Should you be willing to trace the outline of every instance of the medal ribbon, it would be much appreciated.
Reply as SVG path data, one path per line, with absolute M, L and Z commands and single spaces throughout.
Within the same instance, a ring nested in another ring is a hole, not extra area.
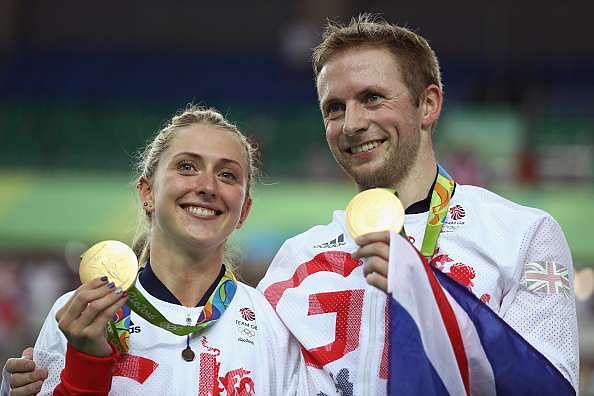
M 128 298 L 124 307 L 128 306 L 131 310 L 152 324 L 162 328 L 174 334 L 181 336 L 203 331 L 214 324 L 222 315 L 231 302 L 237 289 L 237 281 L 232 272 L 226 269 L 225 273 L 219 282 L 216 288 L 207 301 L 200 315 L 196 324 L 192 326 L 176 324 L 169 321 L 146 299 L 134 285 L 128 291 Z M 128 333 L 129 327 L 129 310 L 127 316 L 116 314 L 113 321 L 110 321 L 108 325 L 108 340 L 116 346 L 121 352 L 128 352 L 128 336 L 122 333 Z
M 443 222 L 447 214 L 451 197 L 454 190 L 455 183 L 453 179 L 441 165 L 438 165 L 438 172 L 436 181 L 432 193 L 427 223 L 420 252 L 424 256 L 428 258 L 432 257 L 435 251 L 438 238 L 443 226 Z

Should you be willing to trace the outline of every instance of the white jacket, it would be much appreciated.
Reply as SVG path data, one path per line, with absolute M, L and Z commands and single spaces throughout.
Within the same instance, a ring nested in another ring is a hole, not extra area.
M 183 361 L 181 353 L 186 347 L 187 337 L 175 335 L 151 324 L 132 312 L 130 331 L 129 355 L 122 361 L 116 364 L 110 395 L 278 395 L 307 394 L 297 388 L 301 361 L 298 344 L 278 318 L 268 303 L 258 291 L 238 281 L 236 294 L 228 308 L 217 322 L 202 333 L 190 337 L 190 345 L 195 354 L 195 359 L 190 362 Z M 41 395 L 50 395 L 59 382 L 64 363 L 66 340 L 58 328 L 55 318 L 56 311 L 65 304 L 73 292 L 69 292 L 58 299 L 49 313 L 35 345 L 34 359 L 38 367 L 48 367 L 49 377 L 44 382 Z M 135 286 L 169 321 L 181 324 L 196 323 L 203 307 L 190 308 L 160 300 L 149 294 L 138 281 Z
M 481 188 L 471 186 L 457 185 L 438 243 L 438 249 L 431 262 L 469 288 L 551 361 L 577 389 L 578 349 L 577 321 L 573 288 L 573 267 L 569 249 L 559 225 L 543 211 L 518 205 Z M 385 395 L 388 371 L 386 335 L 386 294 L 368 285 L 362 274 L 361 262 L 354 261 L 349 255 L 358 248 L 345 229 L 343 211 L 335 211 L 331 224 L 316 226 L 284 243 L 258 287 L 266 296 L 290 331 L 304 347 L 304 355 L 310 380 L 310 394 L 375 395 Z M 525 275 L 528 263 L 548 261 L 567 269 L 567 289 L 560 288 L 551 294 L 529 290 Z M 427 212 L 405 215 L 405 230 L 416 248 L 420 248 L 427 219 Z

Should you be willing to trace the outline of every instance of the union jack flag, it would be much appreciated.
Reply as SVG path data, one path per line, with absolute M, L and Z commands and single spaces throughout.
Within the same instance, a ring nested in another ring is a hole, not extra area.
M 391 295 L 388 305 L 390 314 L 389 331 L 390 337 L 388 395 L 411 396 L 478 395 L 485 396 L 508 395 L 575 396 L 576 392 L 568 379 L 543 355 L 525 340 L 490 308 L 465 287 L 437 269 L 430 266 L 414 247 L 398 234 L 390 233 L 390 259 L 388 273 L 388 290 Z M 544 273 L 548 275 L 546 263 L 541 263 Z M 551 264 L 551 268 L 562 270 L 562 266 Z
M 570 291 L 567 267 L 552 261 L 547 261 L 543 262 L 531 262 L 526 264 L 525 271 L 525 281 L 527 289 L 532 292 L 538 294 L 546 294 L 551 295 L 560 293 L 569 298 L 569 291 Z

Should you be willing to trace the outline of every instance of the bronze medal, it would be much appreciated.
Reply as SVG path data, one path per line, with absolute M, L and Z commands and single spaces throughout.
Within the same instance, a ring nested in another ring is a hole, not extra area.
M 400 201 L 393 191 L 383 188 L 375 188 L 358 193 L 349 203 L 345 212 L 345 221 L 347 230 L 353 239 L 361 235 L 372 232 L 387 231 L 393 231 L 399 234 L 404 224 L 404 209 Z
M 107 276 L 110 282 L 114 282 L 116 287 L 126 290 L 130 288 L 134 282 L 136 278 L 138 270 L 138 264 L 137 257 L 129 246 L 119 241 L 110 240 L 100 242 L 94 245 L 82 254 L 79 269 L 80 280 L 83 284 L 101 276 Z
M 183 350 L 181 354 L 183 359 L 187 362 L 190 362 L 194 360 L 195 356 L 195 354 L 192 349 L 188 346 Z

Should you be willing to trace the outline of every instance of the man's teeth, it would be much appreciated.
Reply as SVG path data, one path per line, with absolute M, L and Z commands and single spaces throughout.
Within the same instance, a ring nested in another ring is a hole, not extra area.
M 193 206 L 188 208 L 188 211 L 192 213 L 193 214 L 200 216 L 212 216 L 216 214 L 215 210 L 205 208 L 201 207 L 195 207 Z
M 371 150 L 379 146 L 381 142 L 379 141 L 374 141 L 359 145 L 361 146 L 352 147 L 350 151 L 354 154 L 362 152 Z

